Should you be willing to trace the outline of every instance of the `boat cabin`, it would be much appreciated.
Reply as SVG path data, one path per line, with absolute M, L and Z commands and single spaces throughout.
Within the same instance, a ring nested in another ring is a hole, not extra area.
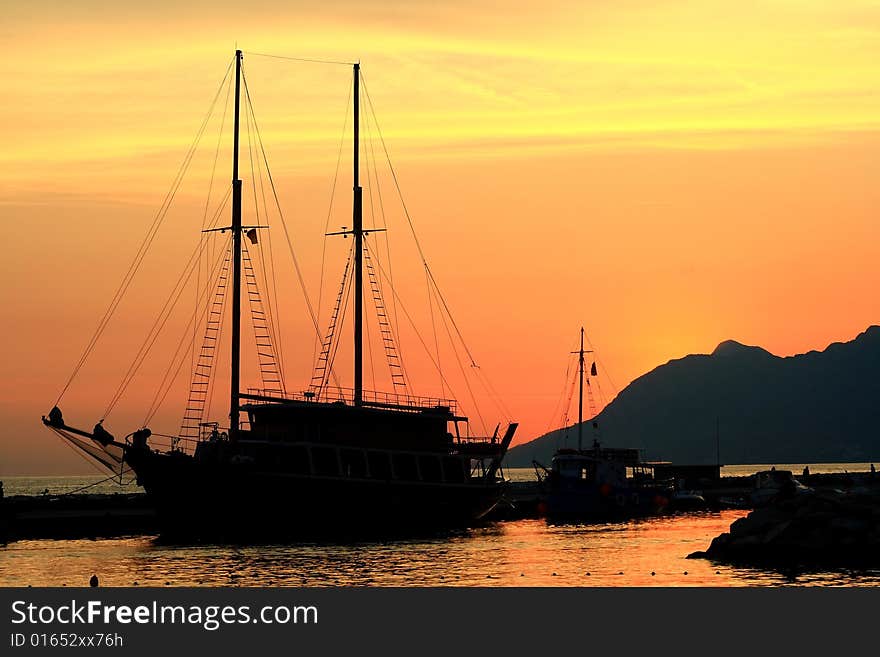
M 491 463 L 503 456 L 504 446 L 497 436 L 478 438 L 458 434 L 459 423 L 467 424 L 467 418 L 455 415 L 455 401 L 366 393 L 358 405 L 342 392 L 328 400 L 317 401 L 307 393 L 282 397 L 252 392 L 242 396 L 249 401 L 241 407 L 248 417 L 234 443 L 230 443 L 215 425 L 205 425 L 204 438 L 196 445 L 195 458 L 200 461 L 237 459 L 269 471 L 282 471 L 302 476 L 339 477 L 353 479 L 416 481 L 431 483 L 463 483 L 473 479 L 492 479 Z
M 566 480 L 578 480 L 595 484 L 607 484 L 614 487 L 621 487 L 640 482 L 653 481 L 652 466 L 641 461 L 638 448 L 604 448 L 595 443 L 592 450 L 561 449 L 552 459 L 551 471 L 554 477 Z

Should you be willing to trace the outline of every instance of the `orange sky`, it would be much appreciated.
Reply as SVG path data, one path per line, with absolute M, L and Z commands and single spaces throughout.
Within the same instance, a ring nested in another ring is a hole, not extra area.
M 0 31 L 7 52 L 0 157 L 0 217 L 9 240 L 2 264 L 5 352 L 0 371 L 0 475 L 90 471 L 38 422 L 58 394 L 161 202 L 237 45 L 247 52 L 360 61 L 413 220 L 432 268 L 477 361 L 521 426 L 519 441 L 531 439 L 560 422 L 552 415 L 578 329 L 583 324 L 617 388 L 662 362 L 736 339 L 784 355 L 822 348 L 880 321 L 877 212 L 880 202 L 880 6 L 875 2 L 566 2 L 444 2 L 428 6 L 410 2 L 258 2 L 120 3 L 35 1 L 7 7 Z M 351 72 L 343 67 L 299 64 L 247 55 L 244 64 L 283 208 L 309 285 L 317 293 L 323 233 Z M 69 420 L 90 427 L 98 418 L 198 238 L 219 124 L 213 122 L 149 259 L 104 340 L 61 404 Z M 398 289 L 427 341 L 434 344 L 423 278 L 393 186 L 380 173 Z M 288 379 L 295 390 L 306 386 L 313 342 L 280 227 L 274 220 Z M 107 424 L 122 435 L 136 427 L 169 359 L 162 342 Z M 403 349 L 417 393 L 440 394 L 438 379 L 402 316 Z M 331 228 L 350 223 L 350 159 L 345 147 Z M 329 241 L 324 300 L 334 295 L 347 242 Z M 182 413 L 171 398 L 158 417 L 159 430 L 173 430 Z M 441 361 L 451 381 L 458 370 L 440 324 Z M 500 417 L 492 403 L 479 403 L 490 429 Z M 217 180 L 230 177 L 224 141 Z M 347 353 L 340 352 L 340 375 L 350 383 Z M 472 416 L 467 391 L 459 381 L 455 392 Z M 248 170 L 244 159 L 245 213 L 249 212 Z

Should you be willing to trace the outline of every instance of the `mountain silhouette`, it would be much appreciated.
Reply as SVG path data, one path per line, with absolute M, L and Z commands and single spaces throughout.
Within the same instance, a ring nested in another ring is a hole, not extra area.
M 597 435 L 589 421 L 584 423 L 584 446 L 589 446 L 596 435 L 605 446 L 642 448 L 647 459 L 699 464 L 716 462 L 716 422 L 717 418 L 721 463 L 767 463 L 872 461 L 880 459 L 880 327 L 873 325 L 850 342 L 830 344 L 825 350 L 780 358 L 759 347 L 744 345 L 732 340 L 720 343 L 710 355 L 691 355 L 663 364 L 633 381 L 595 418 L 600 428 Z M 548 465 L 556 448 L 577 446 L 577 426 L 549 433 L 509 451 L 504 463 L 509 467 L 529 467 L 533 459 Z

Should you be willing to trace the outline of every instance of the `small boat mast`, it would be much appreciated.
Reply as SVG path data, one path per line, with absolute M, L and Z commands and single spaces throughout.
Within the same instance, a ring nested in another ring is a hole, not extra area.
M 579 393 L 578 416 L 578 451 L 582 451 L 583 425 L 583 394 L 585 370 L 585 361 L 584 357 L 585 353 L 592 353 L 592 350 L 584 350 L 584 328 L 580 328 L 580 346 L 579 350 L 571 353 L 579 355 Z

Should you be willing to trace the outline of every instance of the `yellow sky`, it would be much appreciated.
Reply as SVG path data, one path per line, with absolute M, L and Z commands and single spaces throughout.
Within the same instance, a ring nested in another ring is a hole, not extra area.
M 520 439 L 532 439 L 559 418 L 549 418 L 579 325 L 584 324 L 618 387 L 658 364 L 733 338 L 788 355 L 851 338 L 879 318 L 876 211 L 880 204 L 880 2 L 858 2 L 492 2 L 249 2 L 67 2 L 40 0 L 6 6 L 0 30 L 5 49 L 4 101 L 0 107 L 0 216 L 11 246 L 2 264 L 6 344 L 0 416 L 13 431 L 0 438 L 0 474 L 80 467 L 36 422 L 57 394 L 158 207 L 238 44 L 245 52 L 362 61 L 366 81 L 428 258 L 478 361 L 522 426 Z M 245 65 L 260 125 L 307 277 L 316 288 L 323 230 L 351 72 L 343 67 L 306 65 L 246 55 Z M 126 309 L 103 357 L 137 346 L 176 274 L 200 223 L 217 131 L 206 137 L 160 243 L 167 255 L 146 263 L 153 280 Z M 67 404 L 84 404 L 83 423 L 93 423 L 118 380 L 116 368 L 95 365 Z M 305 350 L 289 350 L 289 376 L 306 382 L 312 340 L 295 287 L 287 282 L 289 339 L 309 342 Z M 420 283 L 400 282 L 421 321 L 428 317 L 415 256 L 402 246 L 409 230 L 399 209 L 389 219 L 393 245 L 401 250 L 401 271 Z M 332 296 L 344 245 L 332 244 L 325 294 Z M 349 178 L 341 178 L 332 225 L 345 224 Z M 430 365 L 413 356 L 426 393 L 438 393 Z M 117 423 L 137 416 L 137 398 Z M 223 146 L 218 178 L 229 178 Z M 274 245 L 284 255 L 283 236 Z

